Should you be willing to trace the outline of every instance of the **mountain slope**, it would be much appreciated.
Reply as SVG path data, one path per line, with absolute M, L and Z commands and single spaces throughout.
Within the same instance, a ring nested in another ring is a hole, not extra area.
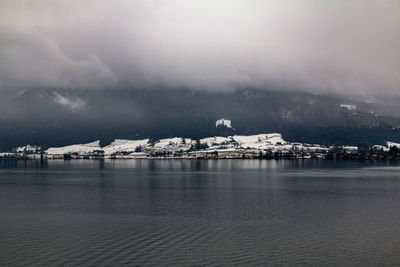
M 319 95 L 295 92 L 283 92 L 252 89 L 244 89 L 231 92 L 214 92 L 179 89 L 174 90 L 158 89 L 82 90 L 38 89 L 10 93 L 5 97 L 0 108 L 0 148 L 7 149 L 28 143 L 41 145 L 45 147 L 66 145 L 73 143 L 85 143 L 98 139 L 103 143 L 109 143 L 116 138 L 127 139 L 165 138 L 179 136 L 195 139 L 211 136 L 221 135 L 221 129 L 216 128 L 216 121 L 221 118 L 231 120 L 233 126 L 225 135 L 249 135 L 264 132 L 281 132 L 288 141 L 327 144 L 356 144 L 361 143 L 382 144 L 387 140 L 400 141 L 400 120 L 392 111 L 397 109 L 393 103 L 387 111 L 382 103 L 357 100 L 335 95 Z

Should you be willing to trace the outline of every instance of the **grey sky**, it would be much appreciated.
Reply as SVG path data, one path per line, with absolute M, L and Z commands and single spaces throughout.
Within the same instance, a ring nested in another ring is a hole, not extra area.
M 210 90 L 230 90 L 240 86 L 250 86 L 262 88 L 279 88 L 317 92 L 332 92 L 362 94 L 400 94 L 400 2 L 396 0 L 372 1 L 368 0 L 328 1 L 314 0 L 197 0 L 84 0 L 0 0 L 0 89 L 27 89 L 35 87 L 85 88 L 146 87 L 156 86 L 175 87 L 186 87 Z

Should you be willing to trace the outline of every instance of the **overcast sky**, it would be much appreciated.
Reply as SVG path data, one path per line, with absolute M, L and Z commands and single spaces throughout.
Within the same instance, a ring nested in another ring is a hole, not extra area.
M 295 0 L 108 0 L 0 0 L 0 89 L 27 89 L 36 87 L 87 88 L 150 87 L 154 86 L 181 87 L 210 90 L 230 90 L 244 86 L 318 92 L 333 92 L 359 94 L 400 94 L 400 1 L 396 0 Z

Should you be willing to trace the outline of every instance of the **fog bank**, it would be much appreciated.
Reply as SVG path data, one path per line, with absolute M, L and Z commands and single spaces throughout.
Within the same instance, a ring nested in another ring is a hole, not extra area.
M 291 0 L 240 0 L 236 1 L 220 0 L 153 0 L 116 0 L 112 1 L 102 0 L 2 0 L 0 4 L 0 89 L 26 89 L 42 87 L 93 89 L 99 88 L 144 87 L 161 87 L 170 88 L 183 87 L 204 90 L 232 90 L 239 87 L 252 87 L 282 90 L 300 90 L 319 93 L 367 94 L 400 94 L 400 2 L 395 0 L 376 1 L 364 0 L 343 1 Z

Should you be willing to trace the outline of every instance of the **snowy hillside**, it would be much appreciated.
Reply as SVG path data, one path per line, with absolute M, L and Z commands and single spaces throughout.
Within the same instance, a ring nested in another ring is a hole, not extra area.
M 162 139 L 156 142 L 153 147 L 155 151 L 181 151 L 179 150 L 185 151 L 189 150 L 194 143 L 191 139 L 186 139 L 178 137 L 173 138 L 163 139 Z
M 148 145 L 149 141 L 149 139 L 137 140 L 133 140 L 115 139 L 112 143 L 102 148 L 102 149 L 106 155 L 110 155 L 118 152 L 122 152 L 122 151 L 131 153 L 137 151 L 138 147 L 142 147 Z
M 92 153 L 97 150 L 101 150 L 102 149 L 100 146 L 100 141 L 98 140 L 93 142 L 85 144 L 79 144 L 62 147 L 49 148 L 49 149 L 45 151 L 46 154 L 51 155 L 55 155 L 66 154 L 71 153 L 69 154 L 76 153 L 81 154 Z
M 107 146 L 101 147 L 99 141 L 86 144 L 71 145 L 63 147 L 50 148 L 44 152 L 48 155 L 59 155 L 76 153 L 80 155 L 83 155 L 97 151 L 102 151 L 107 156 L 122 154 L 127 155 L 141 153 L 149 154 L 154 153 L 163 153 L 185 152 L 197 150 L 214 151 L 230 149 L 237 150 L 271 150 L 275 151 L 282 150 L 286 150 L 294 148 L 299 149 L 306 149 L 310 148 L 315 149 L 321 146 L 313 146 L 305 144 L 287 142 L 283 139 L 281 134 L 275 133 L 270 134 L 262 134 L 246 136 L 241 135 L 237 135 L 226 137 L 210 137 L 199 140 L 178 137 L 162 139 L 154 141 L 148 139 L 136 140 L 131 140 L 117 139 Z
M 210 148 L 231 148 L 254 149 L 268 149 L 272 148 L 277 145 L 283 145 L 288 142 L 284 141 L 281 134 L 274 133 L 272 134 L 261 134 L 257 135 L 245 136 L 236 135 L 228 137 L 212 137 L 199 140 L 202 144 L 206 144 Z

